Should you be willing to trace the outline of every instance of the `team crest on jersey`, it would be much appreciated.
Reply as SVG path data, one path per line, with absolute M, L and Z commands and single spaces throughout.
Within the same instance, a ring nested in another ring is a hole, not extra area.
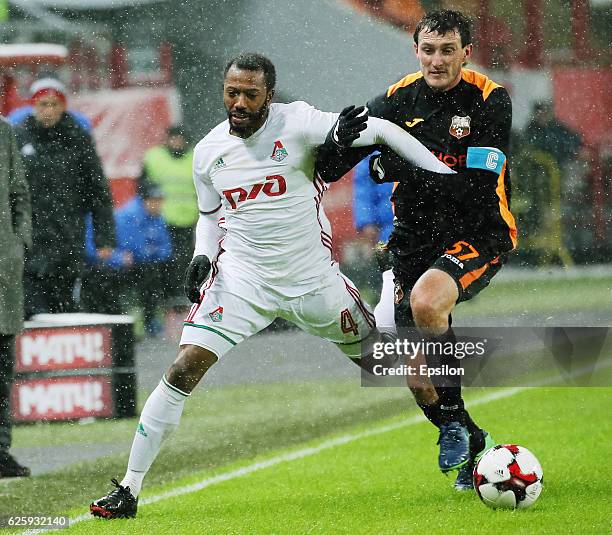
M 460 117 L 462 116 L 453 116 L 451 122 L 449 130 L 450 134 L 459 139 L 460 139 L 469 135 L 471 130 L 470 128 L 471 118 L 468 116 Z
M 220 157 L 216 162 L 213 167 L 213 170 L 218 170 L 226 167 L 226 163 L 224 161 L 222 157 Z
M 287 151 L 280 140 L 276 140 L 274 144 L 274 148 L 270 157 L 273 161 L 280 162 L 285 159 L 288 155 Z
M 214 322 L 221 322 L 223 318 L 223 308 L 224 307 L 220 306 L 218 308 L 209 313 L 209 315 L 210 319 Z

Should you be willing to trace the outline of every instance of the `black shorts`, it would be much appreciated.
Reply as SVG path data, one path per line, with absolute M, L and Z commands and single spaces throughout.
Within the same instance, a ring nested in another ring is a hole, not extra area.
M 469 300 L 487 287 L 494 275 L 498 273 L 505 261 L 506 256 L 479 250 L 478 246 L 463 240 L 454 242 L 448 249 L 433 249 L 427 254 L 420 253 L 418 259 L 394 258 L 395 292 L 395 303 L 399 312 L 411 317 L 410 309 L 410 292 L 418 280 L 427 270 L 432 268 L 441 270 L 450 275 L 456 283 L 459 295 L 457 303 Z

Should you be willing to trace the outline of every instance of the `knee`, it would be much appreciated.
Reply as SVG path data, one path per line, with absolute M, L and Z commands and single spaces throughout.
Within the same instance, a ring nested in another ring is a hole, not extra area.
M 190 393 L 204 375 L 218 359 L 211 351 L 197 346 L 187 345 L 182 347 L 176 359 L 166 373 L 166 380 L 172 385 L 186 393 Z
M 424 293 L 412 293 L 410 300 L 410 304 L 413 317 L 417 327 L 425 329 L 432 330 L 435 335 L 439 329 L 448 325 L 448 315 L 446 310 L 439 306 Z

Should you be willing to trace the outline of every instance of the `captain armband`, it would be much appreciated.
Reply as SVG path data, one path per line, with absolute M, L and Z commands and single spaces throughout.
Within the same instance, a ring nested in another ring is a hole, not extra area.
M 506 157 L 504 153 L 498 149 L 491 147 L 469 147 L 467 153 L 466 168 L 474 168 L 492 172 L 498 175 L 502 173 L 506 161 Z

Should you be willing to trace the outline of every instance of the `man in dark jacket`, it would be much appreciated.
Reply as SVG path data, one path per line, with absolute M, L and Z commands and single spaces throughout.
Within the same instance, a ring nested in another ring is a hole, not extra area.
M 111 201 L 108 185 L 91 137 L 66 111 L 66 91 L 61 83 L 53 79 L 43 79 L 34 83 L 30 90 L 35 111 L 17 131 L 19 143 L 32 198 L 33 246 L 26 256 L 25 271 L 25 307 L 26 317 L 39 313 L 69 312 L 75 310 L 73 295 L 74 284 L 82 268 L 83 254 L 84 221 L 87 213 L 92 213 L 96 233 L 96 245 L 100 258 L 111 255 L 115 235 Z
M 15 137 L 8 123 L 0 118 L 0 198 L 0 392 L 0 478 L 30 476 L 29 469 L 20 465 L 10 454 L 12 423 L 10 405 L 15 355 L 14 351 L 15 335 L 23 328 L 23 293 L 22 284 L 24 247 L 31 246 L 31 217 L 29 193 Z
M 531 118 L 524 132 L 524 140 L 526 144 L 540 150 L 550 154 L 562 165 L 573 159 L 575 159 L 579 154 L 582 143 L 582 139 L 580 134 L 559 121 L 555 116 L 553 106 L 551 102 L 540 101 L 536 103 L 533 107 Z

